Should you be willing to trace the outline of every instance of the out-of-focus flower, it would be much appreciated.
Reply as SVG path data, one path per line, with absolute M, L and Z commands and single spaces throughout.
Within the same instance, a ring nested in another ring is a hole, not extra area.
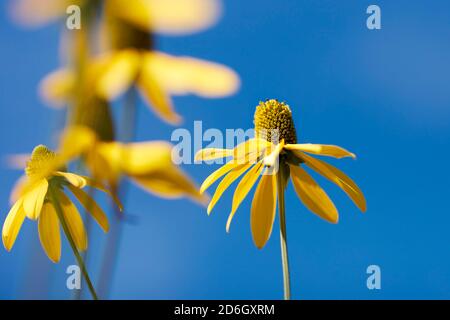
M 117 190 L 118 184 L 121 178 L 126 177 L 138 186 L 147 191 L 163 198 L 178 198 L 186 196 L 200 203 L 204 203 L 206 197 L 200 194 L 197 187 L 186 174 L 172 162 L 172 146 L 168 143 L 161 141 L 131 143 L 103 142 L 87 127 L 75 126 L 67 129 L 62 135 L 60 149 L 61 155 L 65 158 L 82 157 L 94 180 L 107 183 L 113 191 Z
M 89 194 L 83 191 L 84 187 L 89 186 L 110 194 L 102 185 L 86 177 L 65 171 L 65 158 L 58 155 L 41 144 L 34 149 L 25 169 L 26 175 L 19 180 L 12 193 L 13 205 L 3 225 L 2 238 L 4 246 L 9 252 L 12 248 L 26 216 L 32 220 L 37 220 L 40 241 L 43 248 L 50 260 L 56 263 L 60 260 L 61 252 L 60 224 L 63 217 L 68 228 L 71 236 L 78 250 L 83 251 L 87 249 L 88 241 L 82 219 L 75 205 L 65 192 L 69 190 L 106 233 L 110 229 L 106 214 Z M 58 216 L 56 206 L 62 209 L 62 217 Z M 54 203 L 56 198 L 59 203 Z
M 142 95 L 160 117 L 170 123 L 175 124 L 180 122 L 181 118 L 174 110 L 170 95 L 177 95 L 195 94 L 203 97 L 214 98 L 230 95 L 238 89 L 239 83 L 239 78 L 235 72 L 226 66 L 189 57 L 177 57 L 155 51 L 146 51 L 128 49 L 107 53 L 96 59 L 90 67 L 93 89 L 100 98 L 108 101 L 113 100 L 128 90 L 131 86 L 136 85 Z M 60 106 L 69 100 L 73 93 L 74 79 L 74 73 L 66 68 L 52 73 L 43 80 L 40 91 L 45 101 L 54 106 Z
M 232 160 L 213 173 L 206 179 L 201 187 L 201 193 L 223 176 L 208 207 L 209 214 L 226 189 L 235 181 L 243 175 L 234 193 L 231 212 L 229 216 L 226 228 L 228 232 L 235 213 L 242 202 L 260 178 L 252 203 L 251 214 L 251 227 L 254 243 L 259 248 L 263 248 L 270 237 L 276 213 L 277 194 L 283 193 L 290 175 L 296 193 L 307 208 L 311 211 L 327 221 L 333 223 L 338 223 L 338 211 L 326 193 L 302 167 L 304 165 L 314 170 L 327 179 L 339 186 L 352 200 L 361 211 L 366 211 L 366 202 L 363 194 L 356 184 L 341 171 L 321 160 L 312 157 L 307 154 L 313 154 L 338 158 L 350 157 L 355 158 L 354 154 L 338 146 L 317 144 L 297 144 L 296 133 L 289 106 L 274 100 L 269 100 L 257 106 L 254 119 L 256 137 L 238 146 L 235 150 L 223 149 L 204 149 L 199 151 L 196 156 L 196 160 L 209 160 L 232 156 Z M 273 144 L 274 133 L 278 136 L 279 144 Z
M 98 5 L 103 2 L 112 9 L 113 14 L 143 30 L 151 30 L 152 32 L 170 34 L 187 34 L 197 32 L 206 29 L 215 23 L 220 16 L 221 10 L 221 2 L 217 0 L 109 0 L 102 1 L 98 0 L 12 0 L 11 12 L 13 16 L 19 23 L 30 26 L 39 26 L 60 19 L 66 15 L 67 8 L 71 5 L 77 5 L 82 8 L 88 4 L 94 4 Z

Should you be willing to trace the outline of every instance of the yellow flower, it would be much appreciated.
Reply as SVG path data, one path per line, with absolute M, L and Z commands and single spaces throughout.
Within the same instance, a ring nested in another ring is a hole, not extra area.
M 254 243 L 259 248 L 263 248 L 270 237 L 276 213 L 277 194 L 283 193 L 290 176 L 297 195 L 308 209 L 327 221 L 333 223 L 338 223 L 338 211 L 325 192 L 307 172 L 304 167 L 309 167 L 340 187 L 351 199 L 362 212 L 366 211 L 366 202 L 363 194 L 356 184 L 340 170 L 321 160 L 313 158 L 310 154 L 339 158 L 350 157 L 355 158 L 354 154 L 338 146 L 317 144 L 297 144 L 296 134 L 291 111 L 289 106 L 276 100 L 268 100 L 257 107 L 254 120 L 256 137 L 238 146 L 234 150 L 224 149 L 204 149 L 199 151 L 196 156 L 196 160 L 209 160 L 231 156 L 233 159 L 212 174 L 206 179 L 201 187 L 201 193 L 210 187 L 213 183 L 222 178 L 208 207 L 209 214 L 226 189 L 235 181 L 243 175 L 234 193 L 231 212 L 229 216 L 226 228 L 228 232 L 233 218 L 237 209 L 255 184 L 259 181 L 253 199 L 251 211 L 251 227 Z M 274 138 L 278 138 L 279 143 L 274 143 Z
M 108 232 L 109 226 L 107 217 L 101 208 L 82 188 L 89 186 L 109 193 L 104 187 L 88 178 L 68 172 L 64 168 L 64 159 L 41 144 L 34 149 L 25 169 L 26 175 L 20 179 L 13 191 L 14 203 L 4 223 L 2 233 L 3 244 L 8 252 L 12 249 L 21 227 L 26 217 L 32 220 L 38 220 L 38 227 L 40 242 L 50 260 L 56 263 L 60 260 L 61 252 L 60 225 L 63 223 L 57 213 L 60 207 L 65 222 L 77 249 L 83 251 L 87 249 L 88 243 L 86 232 L 80 215 L 76 206 L 66 194 L 65 190 L 70 190 L 73 195 L 79 202 L 92 216 L 104 231 Z
M 151 193 L 164 198 L 178 198 L 186 196 L 201 203 L 205 202 L 205 196 L 200 194 L 197 187 L 184 172 L 175 165 L 172 160 L 172 146 L 168 143 L 162 141 L 140 142 L 135 143 L 103 142 L 88 128 L 79 126 L 67 128 L 61 138 L 60 153 L 65 158 L 73 158 L 81 156 L 89 169 L 94 179 L 108 184 L 115 195 L 121 177 L 126 177 L 141 188 Z
M 236 92 L 240 85 L 239 76 L 230 68 L 224 65 L 186 56 L 173 56 L 154 50 L 153 39 L 153 32 L 174 32 L 197 31 L 210 25 L 218 14 L 218 2 L 209 0 L 133 0 L 129 1 L 115 0 L 107 0 L 104 6 L 100 27 L 101 54 L 92 59 L 87 67 L 88 71 L 84 81 L 88 87 L 98 98 L 108 101 L 113 101 L 129 89 L 135 86 L 157 115 L 169 123 L 178 124 L 182 118 L 173 110 L 172 96 L 193 94 L 208 98 L 216 98 L 228 96 Z M 48 75 L 41 84 L 41 95 L 51 105 L 56 107 L 66 105 L 73 97 L 78 95 L 76 89 L 79 82 L 73 69 L 60 69 Z M 53 5 L 53 1 L 47 0 L 57 9 L 61 5 Z
M 209 27 L 217 21 L 220 15 L 221 7 L 219 0 L 129 0 L 125 1 L 121 0 L 106 0 L 105 3 L 113 8 L 115 14 L 124 20 L 144 30 L 168 34 L 187 34 L 200 31 Z M 14 0 L 12 4 L 12 14 L 15 19 L 22 24 L 30 26 L 39 26 L 65 17 L 67 8 L 71 5 L 77 5 L 84 9 L 88 4 L 100 5 L 100 0 Z

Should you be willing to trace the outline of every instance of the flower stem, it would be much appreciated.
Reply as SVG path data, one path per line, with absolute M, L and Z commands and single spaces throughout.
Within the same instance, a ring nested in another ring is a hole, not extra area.
M 284 182 L 283 171 L 280 167 L 277 176 L 278 204 L 279 213 L 280 219 L 280 231 L 281 253 L 283 273 L 284 297 L 285 300 L 291 300 L 290 283 L 289 260 L 288 256 L 287 235 L 286 229 L 285 206 L 285 201 L 284 194 L 285 186 Z
M 52 204 L 53 204 L 59 220 L 62 226 L 64 232 L 67 238 L 75 256 L 79 266 L 83 275 L 94 300 L 98 300 L 98 297 L 96 293 L 93 285 L 89 276 L 83 260 L 76 246 L 66 221 L 64 217 L 63 211 L 60 205 L 59 200 L 55 191 L 53 187 L 49 187 L 49 192 L 52 199 Z

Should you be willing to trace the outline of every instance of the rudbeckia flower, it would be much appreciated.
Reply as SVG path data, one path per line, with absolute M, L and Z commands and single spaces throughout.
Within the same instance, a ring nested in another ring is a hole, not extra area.
M 276 100 L 269 100 L 257 106 L 254 119 L 256 137 L 243 143 L 234 149 L 204 149 L 199 151 L 196 156 L 196 160 L 211 160 L 228 157 L 233 157 L 230 161 L 206 178 L 199 191 L 204 191 L 217 181 L 222 178 L 207 209 L 209 214 L 225 191 L 235 181 L 241 178 L 234 192 L 231 210 L 226 227 L 228 233 L 233 218 L 240 205 L 250 192 L 253 187 L 257 185 L 253 198 L 251 210 L 251 230 L 254 243 L 260 250 L 265 246 L 271 235 L 276 214 L 277 198 L 280 212 L 280 221 L 283 261 L 285 280 L 285 298 L 290 298 L 287 254 L 286 233 L 284 211 L 284 191 L 290 178 L 299 198 L 308 209 L 326 221 L 333 223 L 338 223 L 338 212 L 334 204 L 325 192 L 304 168 L 309 167 L 338 186 L 345 192 L 361 211 L 366 211 L 366 201 L 363 194 L 356 184 L 340 170 L 322 160 L 312 157 L 310 154 L 338 158 L 350 157 L 355 158 L 354 154 L 340 147 L 334 145 L 312 144 L 298 144 L 291 111 L 289 106 Z
M 107 216 L 97 203 L 82 189 L 88 186 L 110 193 L 106 189 L 89 178 L 68 172 L 64 168 L 63 159 L 45 146 L 41 145 L 34 149 L 25 169 L 26 175 L 20 179 L 13 191 L 13 197 L 14 203 L 4 223 L 2 233 L 3 244 L 8 252 L 12 249 L 25 218 L 38 221 L 39 238 L 42 246 L 49 259 L 55 263 L 59 262 L 61 255 L 60 223 L 66 228 L 78 251 L 85 251 L 89 245 L 82 219 L 76 206 L 67 194 L 68 190 L 94 219 L 106 233 L 109 228 Z
M 94 180 L 102 182 L 108 185 L 115 195 L 119 181 L 123 178 L 128 178 L 135 184 L 146 191 L 164 198 L 174 198 L 187 197 L 204 204 L 206 196 L 200 194 L 197 187 L 186 174 L 172 162 L 172 146 L 168 143 L 162 141 L 140 142 L 132 143 L 106 142 L 99 140 L 95 134 L 90 129 L 80 126 L 74 126 L 66 129 L 61 138 L 60 153 L 65 158 L 71 158 L 82 157 Z
M 221 4 L 219 0 L 129 0 L 125 1 L 121 0 L 104 0 L 105 4 L 111 6 L 115 14 L 130 23 L 144 30 L 150 30 L 154 32 L 168 34 L 187 34 L 197 32 L 205 29 L 211 26 L 218 20 L 221 10 Z M 102 1 L 98 0 L 13 0 L 11 8 L 12 14 L 15 19 L 23 25 L 32 26 L 40 26 L 61 19 L 66 16 L 66 11 L 69 6 L 74 5 L 78 5 L 82 10 L 88 5 L 100 5 Z
M 202 21 L 202 17 L 207 17 L 210 12 L 216 12 L 214 2 L 208 0 L 184 1 L 179 0 L 149 1 L 136 0 L 128 1 L 107 0 L 104 5 L 104 12 L 101 22 L 101 53 L 92 59 L 88 67 L 87 83 L 97 97 L 106 101 L 113 101 L 131 88 L 136 87 L 147 103 L 160 118 L 172 124 L 180 123 L 181 117 L 173 110 L 172 96 L 193 94 L 208 98 L 218 98 L 231 95 L 239 89 L 240 81 L 238 75 L 230 68 L 221 64 L 186 56 L 174 56 L 154 50 L 153 33 L 158 31 L 165 20 L 170 18 L 170 22 L 162 30 L 186 30 L 180 27 L 187 23 L 187 29 L 191 26 L 187 21 Z M 50 74 L 42 81 L 41 94 L 51 106 L 64 106 L 76 93 L 76 71 L 69 69 L 61 69 Z M 162 15 L 160 20 L 151 15 Z M 202 24 L 197 23 L 196 31 Z

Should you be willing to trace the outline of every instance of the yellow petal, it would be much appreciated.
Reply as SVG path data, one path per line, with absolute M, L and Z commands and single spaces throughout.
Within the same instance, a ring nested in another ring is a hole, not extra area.
M 367 207 L 366 202 L 364 195 L 356 183 L 341 171 L 333 166 L 325 162 L 320 160 L 304 154 L 300 154 L 301 158 L 305 161 L 306 165 L 314 170 L 340 187 L 352 200 L 359 209 L 363 212 L 365 212 Z
M 200 188 L 200 193 L 204 193 L 211 185 L 224 175 L 226 174 L 230 171 L 238 167 L 239 165 L 238 163 L 230 162 L 228 162 L 210 175 L 206 178 Z
M 251 169 L 246 173 L 239 183 L 236 189 L 233 197 L 232 208 L 231 212 L 228 219 L 226 227 L 227 232 L 229 232 L 230 226 L 235 213 L 240 205 L 252 188 L 258 179 L 264 167 L 262 163 L 258 163 Z
M 2 233 L 2 239 L 4 246 L 7 251 L 11 250 L 14 244 L 21 227 L 25 218 L 25 212 L 22 206 L 22 200 L 18 200 L 13 206 L 8 214 L 3 226 Z
M 40 82 L 39 89 L 40 96 L 41 96 L 45 103 L 52 107 L 59 108 L 65 106 L 69 101 L 74 92 L 76 80 L 75 73 L 68 69 L 60 69 L 49 74 Z
M 153 52 L 147 55 L 146 69 L 146 73 L 157 79 L 163 90 L 173 94 L 180 95 L 195 94 L 199 96 L 210 98 L 225 97 L 233 94 L 239 89 L 240 83 L 239 76 L 231 69 L 224 65 L 189 57 L 177 57 L 157 52 Z
M 65 16 L 67 8 L 71 5 L 81 5 L 85 0 L 14 0 L 11 9 L 13 17 L 17 22 L 30 27 L 39 26 L 47 23 L 52 22 Z
M 236 180 L 246 171 L 253 165 L 251 164 L 241 164 L 237 166 L 237 167 L 227 174 L 217 187 L 212 199 L 209 204 L 207 210 L 208 215 L 209 215 L 216 204 L 227 188 Z
M 65 163 L 83 155 L 94 147 L 97 140 L 96 134 L 92 130 L 87 127 L 83 126 L 71 126 L 62 133 L 59 144 L 58 152 L 61 162 Z
M 15 203 L 21 198 L 24 193 L 24 191 L 27 187 L 28 182 L 29 184 L 28 178 L 25 174 L 16 181 L 12 189 L 9 200 L 11 205 Z
M 323 190 L 305 170 L 298 166 L 290 165 L 290 170 L 295 191 L 307 208 L 311 211 L 327 221 L 333 223 L 338 223 L 338 211 L 328 196 Z
M 121 202 L 116 193 L 113 192 L 100 182 L 85 176 L 82 177 L 86 180 L 88 186 L 92 187 L 101 191 L 105 193 L 110 196 L 118 207 L 120 211 L 123 211 L 123 206 Z
M 35 183 L 32 189 L 27 192 L 26 193 L 23 198 L 23 207 L 28 218 L 34 220 L 35 220 L 39 217 L 48 189 L 48 181 L 45 179 L 41 179 Z
M 104 232 L 109 232 L 109 224 L 107 216 L 101 208 L 95 201 L 91 196 L 82 190 L 73 186 L 69 186 L 69 188 L 75 196 L 88 213 L 92 215 L 92 216 L 100 226 Z
M 202 30 L 210 26 L 217 21 L 221 8 L 219 0 L 131 0 L 127 1 L 119 0 L 110 0 L 111 4 L 110 8 L 112 13 L 144 30 L 169 34 L 188 34 Z
M 233 151 L 234 161 L 238 163 L 243 163 L 255 161 L 265 152 L 265 150 L 271 146 L 271 143 L 266 140 L 257 138 L 252 138 L 238 145 Z
M 271 153 L 270 154 L 264 158 L 264 165 L 268 167 L 276 167 L 279 161 L 279 156 L 285 145 L 284 144 L 284 140 L 283 140 L 275 146 L 271 146 L 273 147 L 269 149 L 266 151 Z
M 153 109 L 159 117 L 171 124 L 179 124 L 181 121 L 181 117 L 174 111 L 171 99 L 165 89 L 161 86 L 159 78 L 149 71 L 149 54 L 147 54 L 144 59 L 145 62 L 137 83 L 139 90 L 141 94 L 153 108 Z
M 129 175 L 134 175 L 145 174 L 157 170 L 168 169 L 173 166 L 172 157 L 172 145 L 163 141 L 154 141 L 150 142 L 129 143 L 123 146 L 123 155 L 121 158 L 121 167 L 124 172 Z
M 63 177 L 73 186 L 79 188 L 83 188 L 87 185 L 87 181 L 83 177 L 76 174 L 65 172 L 55 172 L 55 176 L 59 176 Z
M 50 202 L 44 204 L 38 223 L 38 227 L 39 237 L 41 244 L 50 260 L 55 263 L 59 262 L 61 255 L 61 249 L 60 226 L 59 221 L 55 210 L 53 206 Z
M 349 157 L 356 158 L 355 154 L 352 153 L 338 146 L 333 145 L 311 144 L 288 144 L 284 147 L 289 150 L 297 150 L 319 155 L 326 156 L 334 157 L 340 159 L 340 158 Z
M 200 194 L 197 187 L 185 173 L 176 167 L 174 165 L 171 169 L 158 171 L 143 175 L 139 175 L 131 177 L 132 181 L 145 190 L 158 196 L 171 199 L 187 196 L 202 204 L 206 202 L 206 198 Z
M 123 50 L 113 54 L 112 55 L 107 65 L 101 73 L 97 82 L 96 91 L 100 97 L 106 100 L 113 100 L 129 89 L 136 80 L 141 60 L 141 54 L 134 50 Z
M 271 235 L 276 214 L 277 192 L 276 175 L 263 175 L 256 189 L 251 208 L 251 227 L 254 244 L 260 249 L 264 247 Z
M 206 148 L 198 151 L 195 156 L 195 161 L 204 161 L 211 160 L 228 157 L 233 155 L 233 150 L 229 149 L 210 148 Z
M 78 250 L 82 251 L 86 250 L 88 245 L 87 236 L 84 226 L 83 221 L 76 207 L 72 202 L 62 191 L 58 191 L 57 196 L 59 202 L 60 202 L 63 212 L 65 221 L 69 229 L 70 234 L 73 239 Z

